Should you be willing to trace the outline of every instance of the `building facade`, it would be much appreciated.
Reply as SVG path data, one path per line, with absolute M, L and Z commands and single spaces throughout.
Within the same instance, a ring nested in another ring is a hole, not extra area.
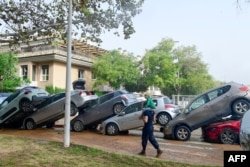
M 46 39 L 42 39 L 44 40 L 33 41 L 28 44 L 22 44 L 14 50 L 17 51 L 18 61 L 18 72 L 21 78 L 25 80 L 26 79 L 30 80 L 30 85 L 37 86 L 43 88 L 47 86 L 51 86 L 59 88 L 65 89 L 66 85 L 66 78 L 67 50 L 66 45 L 62 42 L 54 40 L 49 44 Z M 85 88 L 88 90 L 92 90 L 92 86 L 94 81 L 94 77 L 92 71 L 92 67 L 93 63 L 99 56 L 105 52 L 105 50 L 99 48 L 82 42 L 76 41 L 72 41 L 72 59 L 71 78 L 72 82 L 78 79 L 84 79 L 86 82 Z M 2 44 L 1 47 L 1 52 L 8 50 L 9 46 L 7 44 L 6 46 Z

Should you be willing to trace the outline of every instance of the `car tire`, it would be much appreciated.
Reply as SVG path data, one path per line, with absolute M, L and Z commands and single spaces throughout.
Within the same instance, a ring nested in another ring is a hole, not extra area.
M 70 116 L 75 116 L 79 111 L 75 104 L 73 103 L 71 103 L 70 110 Z
M 113 112 L 116 116 L 117 115 L 120 113 L 121 113 L 121 111 L 126 107 L 122 104 L 124 103 L 116 103 L 113 107 Z
M 226 144 L 231 144 L 236 143 L 237 139 L 237 134 L 231 129 L 227 128 L 225 129 L 220 133 L 219 138 L 221 143 Z
M 119 129 L 117 125 L 114 123 L 109 123 L 106 127 L 106 134 L 108 135 L 112 135 L 113 136 L 118 134 L 119 133 Z
M 74 131 L 79 132 L 83 131 L 85 126 L 84 125 L 82 122 L 83 121 L 77 120 L 73 123 L 73 129 Z
M 242 116 L 245 112 L 249 110 L 250 106 L 249 102 L 248 101 L 243 99 L 238 99 L 240 100 L 237 100 L 233 103 L 232 108 L 232 110 L 234 114 Z
M 33 109 L 33 105 L 31 101 L 27 99 L 22 99 L 19 104 L 20 109 L 24 112 L 27 113 L 32 111 Z
M 171 119 L 168 113 L 162 112 L 163 113 L 159 113 L 157 117 L 157 120 L 156 120 L 159 125 L 164 126 L 168 124 L 168 123 Z
M 175 129 L 174 133 L 175 131 L 175 137 L 177 140 L 186 141 L 190 139 L 191 133 L 190 129 L 186 126 L 179 126 Z
M 31 130 L 35 129 L 37 125 L 36 124 L 34 121 L 35 120 L 29 119 L 25 122 L 25 129 L 30 130 Z

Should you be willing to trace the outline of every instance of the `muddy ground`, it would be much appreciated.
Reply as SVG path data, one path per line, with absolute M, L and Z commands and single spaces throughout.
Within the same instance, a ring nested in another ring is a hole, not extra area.
M 236 144 L 232 145 L 219 144 L 213 143 L 209 143 L 201 141 L 200 134 L 200 130 L 195 130 L 197 131 L 192 132 L 191 140 L 186 142 L 171 140 L 164 140 L 161 132 L 156 132 L 155 134 L 160 145 L 163 151 L 164 152 L 160 158 L 169 161 L 173 161 L 186 163 L 193 164 L 204 165 L 219 166 L 223 166 L 223 154 L 224 150 L 241 150 L 240 146 Z M 103 135 L 96 131 L 71 132 L 71 143 L 83 145 L 97 148 L 112 152 L 127 154 L 132 155 L 136 155 L 141 149 L 141 130 L 131 130 L 128 135 L 109 136 Z M 56 127 L 52 129 L 41 128 L 34 130 L 28 130 L 6 129 L 0 129 L 0 135 L 2 134 L 39 139 L 49 140 L 63 142 L 64 136 L 64 131 L 62 127 Z M 156 153 L 151 144 L 148 144 L 147 153 L 147 157 L 154 157 Z

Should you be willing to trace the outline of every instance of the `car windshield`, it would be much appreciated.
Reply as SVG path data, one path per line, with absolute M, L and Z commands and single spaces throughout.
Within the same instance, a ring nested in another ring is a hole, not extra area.
M 1 105 L 0 108 L 2 108 L 4 104 L 5 105 L 6 105 L 16 98 L 20 93 L 20 91 L 16 91 L 16 92 L 7 97 L 0 105 Z

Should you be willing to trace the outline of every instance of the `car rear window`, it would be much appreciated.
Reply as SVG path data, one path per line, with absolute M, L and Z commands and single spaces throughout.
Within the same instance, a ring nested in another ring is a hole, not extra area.
M 166 97 L 162 98 L 164 99 L 164 103 L 167 104 L 171 104 L 172 102 L 170 98 Z

